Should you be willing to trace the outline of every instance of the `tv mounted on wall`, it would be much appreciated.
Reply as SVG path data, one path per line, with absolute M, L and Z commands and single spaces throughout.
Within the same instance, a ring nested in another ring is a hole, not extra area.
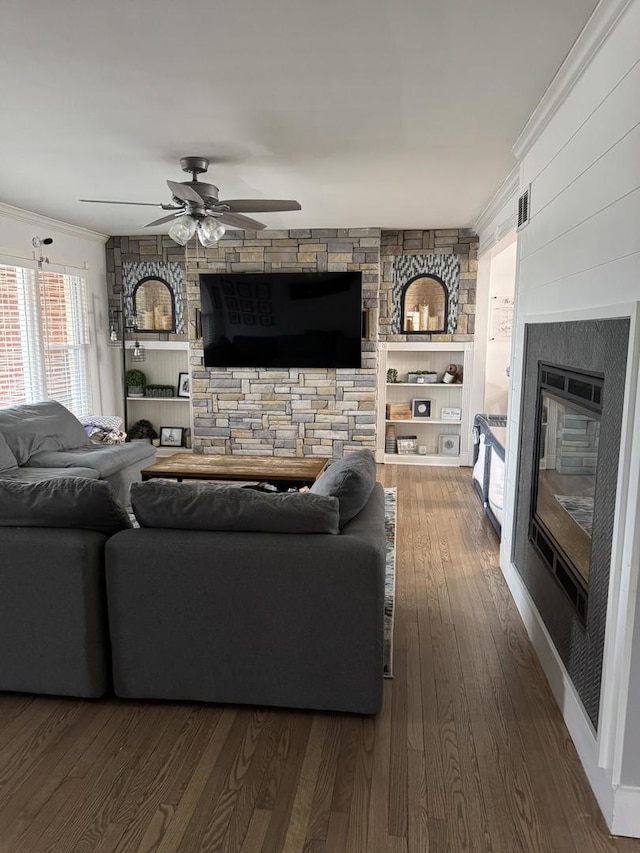
M 362 306 L 362 273 L 353 272 L 285 273 L 206 273 L 200 275 L 201 313 L 205 367 L 333 368 L 359 368 L 361 364 Z

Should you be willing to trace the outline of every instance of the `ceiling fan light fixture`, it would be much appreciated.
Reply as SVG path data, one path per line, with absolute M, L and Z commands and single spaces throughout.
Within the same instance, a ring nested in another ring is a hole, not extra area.
M 187 244 L 196 231 L 196 221 L 190 214 L 185 214 L 178 217 L 173 221 L 168 230 L 169 237 L 175 242 L 183 246 Z
M 212 216 L 206 216 L 198 222 L 197 227 L 198 238 L 203 247 L 207 248 L 215 246 L 226 232 L 225 226 Z

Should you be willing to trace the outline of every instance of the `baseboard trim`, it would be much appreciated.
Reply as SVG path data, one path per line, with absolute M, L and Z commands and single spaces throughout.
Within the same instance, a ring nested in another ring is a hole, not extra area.
M 596 733 L 577 694 L 574 686 L 533 601 L 523 581 L 514 564 L 503 556 L 501 560 L 501 568 L 508 586 L 551 688 L 601 811 L 610 830 L 614 833 L 614 806 L 617 802 L 618 789 L 614 792 L 610 773 L 598 766 L 598 743 Z M 637 792 L 638 799 L 630 794 L 628 800 L 621 801 L 619 823 L 629 830 L 634 829 L 631 823 L 635 823 L 635 831 L 625 831 L 617 830 L 617 834 L 622 834 L 640 837 L 640 789 L 628 789 L 624 791 Z M 632 811 L 631 798 L 634 804 L 635 816 Z
M 640 837 L 640 787 L 620 786 L 615 790 L 613 820 L 610 827 L 612 834 L 621 836 Z

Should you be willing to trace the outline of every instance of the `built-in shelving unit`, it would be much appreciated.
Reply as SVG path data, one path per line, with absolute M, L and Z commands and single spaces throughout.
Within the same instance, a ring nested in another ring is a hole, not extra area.
M 131 358 L 131 341 L 127 340 L 124 349 L 124 369 L 138 368 L 144 372 L 149 384 L 164 384 L 178 387 L 179 374 L 189 372 L 189 346 L 187 341 L 166 341 L 144 340 L 145 358 L 144 362 L 134 362 Z M 163 397 L 132 396 L 128 395 L 124 397 L 125 429 L 129 427 L 136 421 L 142 419 L 149 420 L 159 434 L 161 426 L 191 428 L 191 413 L 190 398 L 181 396 Z M 171 452 L 175 452 L 181 448 L 158 448 L 158 455 L 166 455 Z
M 473 343 L 431 343 L 391 342 L 379 344 L 378 363 L 378 421 L 376 458 L 378 462 L 398 464 L 439 465 L 471 465 L 471 443 L 470 396 Z M 411 406 L 414 400 L 428 400 L 430 404 L 430 417 L 387 418 L 387 404 L 407 403 Z M 416 436 L 417 447 L 423 452 L 404 454 L 386 452 L 385 445 L 388 425 L 394 425 L 397 440 L 409 436 Z M 439 379 L 434 383 L 405 381 L 409 372 L 435 370 Z M 457 383 L 445 383 L 441 379 L 450 363 L 458 364 L 464 381 Z M 460 409 L 460 418 L 442 418 L 443 409 Z M 387 382 L 387 372 L 390 368 L 397 371 L 399 382 Z M 449 452 L 441 452 L 444 447 L 448 447 Z

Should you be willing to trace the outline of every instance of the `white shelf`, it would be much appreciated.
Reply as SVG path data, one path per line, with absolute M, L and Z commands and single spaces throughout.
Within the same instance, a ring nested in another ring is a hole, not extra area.
M 460 458 L 458 455 L 430 454 L 425 455 L 415 454 L 392 454 L 384 453 L 383 460 L 385 464 L 418 465 L 429 465 L 456 466 L 460 466 Z
M 470 400 L 473 344 L 469 342 L 394 342 L 381 342 L 378 348 L 377 423 L 377 443 L 376 458 L 378 462 L 401 465 L 430 465 L 451 466 L 470 465 L 471 454 Z M 391 425 L 397 425 L 396 436 L 402 438 L 402 432 L 418 435 L 418 444 L 427 446 L 428 454 L 390 454 L 385 451 L 386 430 Z M 408 410 L 411 414 L 411 398 L 420 399 L 432 397 L 431 406 L 432 417 L 387 418 L 386 403 L 409 402 Z M 405 379 L 412 373 L 428 371 L 440 379 L 451 363 L 456 363 L 464 382 L 387 382 L 388 369 L 396 370 L 398 376 Z M 439 454 L 438 440 L 441 433 L 452 434 L 459 438 L 460 451 L 457 455 Z M 441 418 L 441 413 L 448 408 L 456 409 L 461 413 L 457 419 Z M 394 386 L 402 390 L 394 392 Z
M 460 425 L 463 420 L 440 419 L 428 418 L 418 418 L 414 419 L 386 419 L 384 423 L 401 423 L 424 424 L 449 425 Z
M 176 453 L 190 453 L 193 451 L 189 448 L 181 447 L 169 447 L 164 446 L 156 448 L 156 457 L 163 458 L 170 456 Z
M 127 401 L 150 402 L 159 402 L 163 403 L 172 402 L 189 402 L 191 397 L 158 397 L 136 396 L 127 396 Z
M 399 382 L 394 382 L 392 383 L 386 383 L 387 387 L 394 387 L 398 386 L 405 387 L 431 388 L 436 387 L 443 387 L 451 389 L 454 388 L 462 388 L 464 383 L 431 383 Z
M 139 333 L 138 339 L 145 350 L 154 351 L 170 350 L 168 351 L 189 351 L 189 342 L 173 340 L 165 341 L 153 340 L 145 339 L 143 333 Z M 126 349 L 128 351 L 132 348 L 135 338 L 130 336 L 127 332 Z

